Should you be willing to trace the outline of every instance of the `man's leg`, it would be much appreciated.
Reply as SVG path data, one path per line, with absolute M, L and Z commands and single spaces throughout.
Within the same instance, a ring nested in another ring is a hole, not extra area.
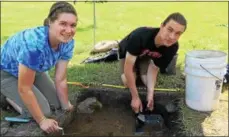
M 147 87 L 147 76 L 148 68 L 150 63 L 150 59 L 148 58 L 144 58 L 139 60 L 140 77 L 145 86 Z
M 142 61 L 140 72 L 141 74 L 141 78 L 144 84 L 146 85 L 147 89 L 147 108 L 149 108 L 149 110 L 153 110 L 154 104 L 153 106 L 154 102 L 153 100 L 154 96 L 154 89 L 156 81 L 158 70 L 159 70 L 158 67 L 157 68 L 152 60 L 147 60 L 149 61 Z
M 24 103 L 21 98 L 18 91 L 18 79 L 12 75 L 8 73 L 1 70 L 1 95 L 2 93 L 5 97 L 6 95 L 7 100 L 16 110 L 17 111 L 24 117 L 32 117 L 26 106 L 25 107 Z M 51 114 L 50 107 L 47 100 L 46 99 L 40 91 L 34 86 L 33 85 L 32 90 L 33 92 L 36 97 L 37 101 L 40 106 L 41 109 L 45 116 L 50 116 Z
M 153 68 L 152 69 L 152 70 L 157 68 L 154 67 L 156 67 L 153 61 L 154 60 L 147 59 L 143 59 L 145 60 L 141 60 L 140 67 L 140 74 L 142 82 L 146 85 L 144 86 L 146 86 L 152 83 L 151 77 L 153 77 L 153 75 L 158 75 L 156 74 L 151 74 L 153 73 L 148 71 L 149 67 Z M 152 86 L 153 85 L 149 86 L 152 87 Z
M 48 73 L 47 72 L 43 72 L 41 73 L 37 73 L 36 76 L 34 83 L 34 84 L 42 93 L 46 98 L 51 106 L 55 107 L 55 109 L 59 109 L 61 107 L 60 104 L 59 97 L 58 99 L 57 93 L 54 82 L 53 81 L 50 77 Z

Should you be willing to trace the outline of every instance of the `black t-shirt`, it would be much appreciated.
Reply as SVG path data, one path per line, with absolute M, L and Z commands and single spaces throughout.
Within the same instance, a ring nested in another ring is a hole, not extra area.
M 131 54 L 138 57 L 139 58 L 146 57 L 146 56 L 151 58 L 154 61 L 155 65 L 159 67 L 161 72 L 163 73 L 172 59 L 175 54 L 177 53 L 178 49 L 178 42 L 169 47 L 161 46 L 158 49 L 156 46 L 154 40 L 156 36 L 159 31 L 159 28 L 141 27 L 139 27 L 133 31 L 123 39 L 120 41 L 119 46 L 119 55 L 120 59 L 125 58 L 127 51 Z

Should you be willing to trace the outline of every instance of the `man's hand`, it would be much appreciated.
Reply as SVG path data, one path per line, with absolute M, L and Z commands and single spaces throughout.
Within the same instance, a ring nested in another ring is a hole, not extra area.
M 133 110 L 135 113 L 139 113 L 140 110 L 142 113 L 143 106 L 142 108 L 142 103 L 139 97 L 135 97 L 137 98 L 132 98 L 131 102 L 131 106 Z
M 147 106 L 148 110 L 152 111 L 154 108 L 154 102 L 153 95 L 148 95 L 147 98 L 147 103 L 148 101 Z

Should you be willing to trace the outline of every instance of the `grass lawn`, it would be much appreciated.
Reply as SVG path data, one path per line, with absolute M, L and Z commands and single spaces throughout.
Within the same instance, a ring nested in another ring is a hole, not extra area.
M 181 74 L 182 74 L 184 69 L 185 53 L 195 49 L 202 49 L 219 50 L 228 53 L 228 2 L 109 2 L 105 3 L 100 3 L 96 4 L 96 42 L 103 40 L 117 40 L 121 39 L 131 31 L 137 27 L 142 26 L 148 26 L 159 27 L 160 23 L 172 12 L 182 12 L 187 19 L 188 23 L 186 32 L 182 36 L 180 40 L 180 45 L 178 61 L 179 71 L 177 75 L 169 76 L 159 75 L 159 78 L 156 87 L 161 88 L 184 88 L 185 84 Z M 87 58 L 94 45 L 93 40 L 93 5 L 90 3 L 79 2 L 74 5 L 78 13 L 79 20 L 75 37 L 76 42 L 73 59 L 70 62 L 68 73 L 68 81 L 76 81 L 86 83 L 90 83 L 121 84 L 119 73 L 118 63 L 102 64 L 80 64 L 83 60 Z M 1 46 L 7 38 L 22 29 L 42 25 L 47 15 L 52 2 L 1 2 Z M 181 103 L 181 120 L 184 125 L 183 131 L 191 135 L 228 135 L 227 129 L 222 131 L 214 128 L 214 124 L 220 123 L 218 119 L 222 119 L 221 122 L 227 121 L 228 121 L 228 115 L 226 115 L 228 107 L 224 105 L 224 110 L 217 113 L 220 118 L 215 119 L 213 112 L 210 117 L 208 114 L 196 112 L 187 108 L 184 103 Z M 70 92 L 74 92 L 80 89 L 77 87 L 69 86 Z M 204 126 L 213 128 L 205 131 Z M 53 76 L 53 68 L 50 72 L 51 76 Z M 201 130 L 198 129 L 200 125 Z

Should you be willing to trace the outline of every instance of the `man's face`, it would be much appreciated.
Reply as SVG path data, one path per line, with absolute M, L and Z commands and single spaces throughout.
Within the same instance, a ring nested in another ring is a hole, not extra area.
M 51 23 L 50 26 L 51 31 L 52 35 L 54 35 L 58 41 L 59 42 L 67 43 L 68 42 L 73 39 L 73 37 L 75 34 L 76 28 L 77 18 L 74 14 L 68 13 L 61 13 L 60 15 L 59 13 L 58 19 Z
M 177 22 L 171 19 L 167 24 L 163 25 L 163 23 L 160 27 L 160 29 L 159 36 L 161 40 L 161 43 L 167 47 L 169 47 L 178 41 L 178 40 L 181 35 L 185 30 L 185 26 L 180 24 Z

